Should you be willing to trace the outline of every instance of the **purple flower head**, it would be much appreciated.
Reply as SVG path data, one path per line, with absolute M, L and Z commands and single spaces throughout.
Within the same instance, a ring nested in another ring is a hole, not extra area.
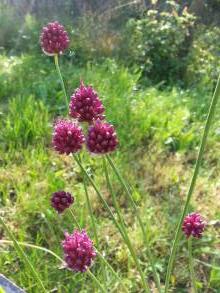
M 206 224 L 206 223 L 199 213 L 192 213 L 188 215 L 185 218 L 183 222 L 182 229 L 187 238 L 188 238 L 191 236 L 195 237 L 196 238 L 201 238 L 205 228 Z
M 64 191 L 53 192 L 51 199 L 51 204 L 54 209 L 59 213 L 65 212 L 63 211 L 68 208 L 73 204 L 74 200 L 73 196 L 69 193 Z
M 64 28 L 59 22 L 55 21 L 55 22 L 48 23 L 47 26 L 43 27 L 42 32 L 40 36 L 40 41 L 43 52 L 48 55 L 62 54 L 68 47 L 70 41 L 67 33 Z
M 88 236 L 84 229 L 80 232 L 81 231 L 76 230 L 71 234 L 65 233 L 65 239 L 62 243 L 62 248 L 63 246 L 65 260 L 68 268 L 69 268 L 74 271 L 79 272 L 84 272 L 91 266 L 92 262 L 96 256 L 96 253 L 94 249 L 93 244 L 91 240 Z
M 76 118 L 80 121 L 84 121 L 90 123 L 94 120 L 100 119 L 100 120 L 104 119 L 104 118 L 103 114 L 105 110 L 102 103 L 97 94 L 91 86 L 85 86 L 83 82 L 81 81 L 80 87 L 76 89 L 74 93 L 71 98 L 69 109 L 70 109 L 69 113 L 71 117 Z
M 85 137 L 84 136 L 81 128 L 78 124 L 68 120 L 62 119 L 55 122 L 52 143 L 55 150 L 61 154 L 65 154 L 69 155 L 71 153 L 75 153 L 83 148 L 82 147 L 82 146 L 85 141 Z
M 105 154 L 111 152 L 113 152 L 116 148 L 118 144 L 117 134 L 116 133 L 114 127 L 110 124 L 98 120 L 94 122 L 94 125 L 90 126 L 88 133 L 87 140 L 87 146 L 88 150 L 92 153 L 99 154 Z

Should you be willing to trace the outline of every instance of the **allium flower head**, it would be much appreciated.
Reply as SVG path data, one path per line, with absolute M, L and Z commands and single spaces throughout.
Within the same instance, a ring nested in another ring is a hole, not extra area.
M 65 233 L 65 239 L 62 243 L 63 248 L 64 252 L 65 262 L 66 260 L 67 267 L 77 272 L 84 272 L 91 266 L 92 262 L 96 256 L 96 253 L 94 249 L 93 244 L 91 240 L 88 236 L 84 229 L 80 232 L 81 231 L 76 230 L 71 234 Z
M 55 21 L 55 22 L 48 23 L 48 25 L 44 27 L 43 26 L 42 32 L 40 37 L 40 41 L 43 52 L 48 55 L 62 54 L 68 47 L 70 41 L 67 33 L 64 28 L 59 22 Z
M 90 126 L 88 133 L 87 140 L 87 142 L 86 140 L 88 150 L 92 153 L 99 154 L 105 154 L 111 152 L 115 150 L 118 144 L 118 142 L 117 135 L 113 126 L 113 125 L 109 124 L 105 122 L 100 122 L 102 121 L 98 120 L 93 124 L 95 125 Z
M 83 121 L 91 123 L 93 120 L 100 119 L 100 120 L 104 119 L 104 118 L 103 114 L 105 110 L 102 103 L 94 89 L 90 86 L 85 86 L 82 81 L 81 84 L 79 88 L 77 88 L 73 95 L 72 95 L 70 103 L 70 110 L 69 112 L 71 117 L 76 118 L 78 118 L 79 121 Z
M 55 124 L 54 126 L 53 139 L 52 141 L 54 149 L 60 153 L 61 154 L 67 154 L 74 153 L 80 150 L 81 150 L 83 144 L 85 140 L 81 127 L 78 124 L 68 120 L 58 120 Z
M 192 213 L 188 215 L 185 218 L 183 222 L 182 229 L 188 239 L 191 235 L 192 236 L 196 238 L 201 238 L 205 228 L 206 224 L 206 223 L 202 217 L 199 213 Z
M 54 209 L 59 213 L 65 212 L 63 211 L 68 208 L 73 204 L 74 200 L 73 196 L 69 193 L 64 191 L 53 192 L 51 199 L 51 204 Z

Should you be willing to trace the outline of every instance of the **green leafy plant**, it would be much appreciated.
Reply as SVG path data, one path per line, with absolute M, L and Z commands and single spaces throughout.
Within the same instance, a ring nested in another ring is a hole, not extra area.
M 49 117 L 47 109 L 42 101 L 36 101 L 34 97 L 30 96 L 27 98 L 19 97 L 19 96 L 10 101 L 9 106 L 8 112 L 4 118 L 3 116 L 3 123 L 1 127 L 1 145 L 6 149 L 13 149 L 17 147 L 26 147 L 30 144 L 38 143 L 44 141 L 48 141 L 50 125 L 49 127 Z
M 130 19 L 127 24 L 127 28 L 125 32 L 125 40 L 122 40 L 127 47 L 127 51 L 125 47 L 126 59 L 129 64 L 137 63 L 142 72 L 143 76 L 147 76 L 149 80 L 156 82 L 166 81 L 167 82 L 181 79 L 185 70 L 185 59 L 187 48 L 187 40 L 190 36 L 190 29 L 193 27 L 195 19 L 193 15 L 189 13 L 186 9 L 181 12 L 178 11 L 179 5 L 173 2 L 169 2 L 168 11 L 148 10 L 145 16 L 140 19 Z

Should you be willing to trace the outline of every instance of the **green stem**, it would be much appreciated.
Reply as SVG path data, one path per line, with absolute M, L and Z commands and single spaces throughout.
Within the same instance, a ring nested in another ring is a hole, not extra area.
M 100 250 L 100 246 L 97 229 L 96 225 L 96 221 L 93 213 L 91 204 L 90 199 L 88 194 L 87 183 L 87 179 L 84 173 L 82 174 L 83 178 L 83 184 L 86 197 L 87 206 L 89 214 L 91 219 L 92 225 L 95 241 L 95 246 L 96 246 L 98 250 Z M 101 270 L 104 284 L 106 289 L 106 284 L 107 276 L 105 266 L 102 260 L 101 261 Z M 81 163 L 81 158 L 79 154 L 78 157 L 78 158 Z
M 88 193 L 87 185 L 85 175 L 83 175 L 84 180 L 83 181 L 85 194 L 86 196 L 87 206 L 90 216 L 92 224 L 94 234 L 96 245 L 97 248 L 100 249 L 99 239 L 98 236 L 95 220 L 92 210 L 91 204 Z
M 145 292 L 150 292 L 150 289 L 148 284 L 145 280 L 145 277 L 141 268 L 139 261 L 133 248 L 132 245 L 129 240 L 124 233 L 123 230 L 115 218 L 115 217 L 108 204 L 100 192 L 95 183 L 89 175 L 86 170 L 81 163 L 76 155 L 74 155 L 75 160 L 93 187 L 97 194 L 100 200 L 108 212 L 113 222 L 119 231 L 127 246 L 131 254 L 139 272 Z
M 63 263 L 63 259 L 57 255 L 57 254 L 50 250 L 46 248 L 32 244 L 24 242 L 18 242 L 17 240 L 17 243 L 21 246 L 27 247 L 43 251 L 50 254 L 56 258 L 62 263 Z M 0 244 L 8 244 L 13 245 L 13 241 L 7 240 L 0 240 Z
M 137 207 L 134 201 L 130 190 L 125 182 L 125 181 L 119 172 L 113 161 L 109 155 L 106 155 L 108 161 L 113 170 L 122 186 L 123 187 L 128 198 L 131 203 L 133 209 L 137 218 L 142 231 L 144 243 L 146 248 L 147 256 L 149 260 L 150 265 L 152 269 L 154 279 L 158 290 L 161 292 L 160 281 L 160 280 L 155 267 L 154 260 L 152 253 L 149 246 L 146 231 L 144 225 L 139 214 L 138 208 Z
M 194 293 L 197 293 L 196 279 L 195 276 L 194 265 L 192 251 L 192 239 L 191 236 L 188 240 L 188 244 L 189 260 L 189 266 L 191 279 Z
M 185 216 L 188 210 L 189 205 L 194 189 L 198 175 L 202 159 L 206 144 L 207 139 L 211 124 L 212 120 L 214 116 L 216 106 L 220 92 L 220 76 L 219 76 L 215 90 L 212 99 L 204 130 L 202 138 L 198 155 L 193 175 L 191 181 L 189 189 L 187 195 L 185 204 L 177 226 L 173 243 L 171 250 L 170 256 L 167 269 L 165 285 L 165 293 L 167 293 L 168 292 L 170 279 L 173 268 L 174 262 L 176 256 L 176 252 L 177 250 L 180 237 L 182 223 Z
M 100 248 L 99 240 L 98 236 L 95 220 L 92 210 L 91 204 L 88 193 L 87 185 L 85 176 L 83 174 L 84 181 L 83 179 L 84 189 L 85 193 L 87 202 L 87 206 L 90 216 L 92 224 L 94 235 L 96 243 L 96 246 L 99 250 Z
M 38 274 L 29 260 L 27 256 L 17 241 L 12 233 L 4 222 L 1 216 L 0 218 L 0 222 L 8 235 L 8 236 L 11 240 L 18 254 L 24 262 L 31 272 L 33 277 L 37 282 L 38 283 L 40 288 L 41 288 L 42 292 L 47 292 Z
M 121 225 L 123 229 L 124 234 L 127 234 L 127 238 L 128 236 L 126 228 L 126 225 L 124 220 L 119 206 L 114 192 L 113 189 L 110 179 L 106 162 L 105 157 L 103 157 L 103 167 L 105 175 L 107 186 L 109 190 L 110 194 L 112 198 L 113 204 L 116 211 Z
M 113 274 L 118 280 L 121 284 L 123 288 L 125 291 L 126 292 L 128 292 L 128 290 L 125 286 L 120 278 L 113 268 L 108 262 L 97 249 L 96 251 L 98 255 L 106 266 L 110 269 Z
M 91 204 L 90 199 L 88 194 L 87 183 L 87 179 L 84 173 L 82 174 L 83 178 L 83 183 L 86 199 L 88 211 L 91 219 L 93 231 L 95 239 L 96 245 L 99 251 L 100 247 L 99 241 L 96 225 L 95 218 L 93 213 Z M 78 156 L 78 160 L 82 163 L 80 156 L 79 154 Z
M 60 69 L 58 57 L 57 53 L 55 56 L 54 54 L 54 60 L 57 72 L 58 73 L 61 84 L 62 89 L 65 97 L 65 101 L 67 109 L 68 111 L 69 107 L 68 98 L 64 82 Z
M 78 222 L 72 209 L 70 208 L 68 209 L 70 214 L 71 214 L 71 218 L 72 217 L 75 224 L 80 231 L 81 229 L 81 228 Z
M 76 162 L 79 166 L 80 168 L 91 184 L 96 192 L 100 200 L 106 209 L 109 213 L 109 214 L 115 225 L 119 230 L 120 231 L 121 231 L 121 227 L 120 226 L 116 220 L 115 217 L 108 204 L 100 192 L 98 188 L 93 180 L 89 175 L 76 155 L 74 155 L 74 158 Z
M 87 272 L 90 276 L 95 282 L 98 286 L 102 292 L 107 293 L 107 291 L 102 285 L 93 273 L 89 270 Z

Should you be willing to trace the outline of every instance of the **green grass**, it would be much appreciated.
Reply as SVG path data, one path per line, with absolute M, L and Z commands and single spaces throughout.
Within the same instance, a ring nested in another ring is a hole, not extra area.
M 120 140 L 120 147 L 113 157 L 120 170 L 133 187 L 133 197 L 137 204 L 144 224 L 150 227 L 149 240 L 163 284 L 174 229 L 187 189 L 194 164 L 211 93 L 197 89 L 185 90 L 176 88 L 160 90 L 156 87 L 143 88 L 138 85 L 139 74 L 118 65 L 113 60 L 107 60 L 101 65 L 88 64 L 85 68 L 76 67 L 72 60 L 65 60 L 61 65 L 69 95 L 78 86 L 81 78 L 95 87 L 100 94 L 106 109 L 107 120 L 115 124 Z M 70 157 L 59 156 L 51 149 L 51 134 L 53 120 L 65 113 L 64 99 L 52 60 L 44 56 L 26 56 L 10 58 L 0 55 L 0 103 L 1 107 L 0 124 L 0 196 L 1 214 L 19 241 L 23 241 L 48 248 L 62 257 L 61 244 L 64 230 L 73 231 L 74 225 L 68 213 L 59 218 L 50 206 L 50 194 L 59 189 L 71 190 L 75 197 L 74 211 L 81 225 L 87 228 L 93 238 L 92 228 L 87 211 L 81 172 Z M 220 255 L 218 251 L 219 243 L 218 237 L 219 232 L 218 221 L 220 216 L 218 199 L 219 193 L 219 130 L 218 120 L 220 112 L 218 108 L 195 193 L 190 209 L 200 211 L 210 222 L 204 237 L 201 241 L 194 241 L 194 252 L 196 259 L 196 272 L 201 292 L 205 292 L 209 283 L 211 292 L 219 292 Z M 101 240 L 101 246 L 106 258 L 118 273 L 130 292 L 141 292 L 141 284 L 134 264 L 125 246 L 103 207 L 98 200 L 91 186 L 89 186 L 89 194 L 98 226 L 98 233 Z M 98 292 L 96 285 L 87 275 L 74 274 L 59 267 L 60 263 L 50 255 L 41 251 L 25 248 L 32 263 L 42 279 L 46 288 L 62 292 Z M 3 269 L 4 274 L 29 292 L 39 292 L 29 272 L 17 256 L 12 246 L 1 243 L 0 265 Z M 141 231 L 135 218 L 115 177 L 111 174 L 118 201 L 123 211 L 131 238 L 141 260 L 142 268 L 152 276 L 143 245 Z M 182 239 L 172 280 L 173 292 L 186 292 L 189 285 L 189 278 L 187 256 L 187 242 Z M 84 165 L 93 174 L 94 179 L 101 188 L 108 202 L 112 205 L 103 176 L 102 161 L 99 157 L 91 157 L 84 149 L 83 154 Z M 112 273 L 107 270 L 107 285 L 111 292 L 124 292 Z M 102 275 L 99 260 L 92 266 L 92 271 L 101 281 Z M 6 238 L 5 233 L 1 230 L 2 239 Z

